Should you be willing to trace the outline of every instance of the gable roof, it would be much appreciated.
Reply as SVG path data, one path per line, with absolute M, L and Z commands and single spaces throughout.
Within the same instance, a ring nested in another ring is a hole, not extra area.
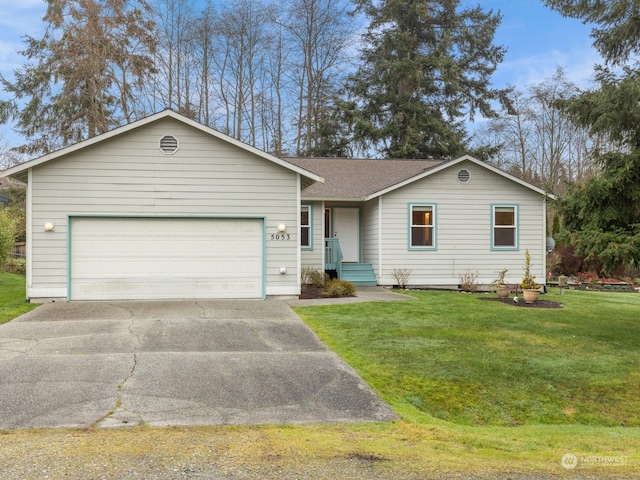
M 393 186 L 417 176 L 444 162 L 440 160 L 394 160 L 372 159 L 322 158 L 287 158 L 288 161 L 316 173 L 325 179 L 325 184 L 315 184 L 304 190 L 302 195 L 305 200 L 318 199 L 365 200 L 374 193 Z
M 183 123 L 262 158 L 299 174 L 303 177 L 302 188 L 306 187 L 316 182 L 325 181 L 319 176 L 298 166 L 258 149 L 209 127 L 188 118 L 171 110 L 167 109 L 134 122 L 117 128 L 108 132 L 23 163 L 0 173 L 0 177 L 13 177 L 26 182 L 27 173 L 29 169 L 71 153 L 79 151 L 104 141 L 153 123 L 166 118 L 171 118 Z
M 325 184 L 315 184 L 302 191 L 302 198 L 309 200 L 321 200 L 325 199 L 336 200 L 367 201 L 444 170 L 465 161 L 471 162 L 494 173 L 510 180 L 541 195 L 555 197 L 541 189 L 485 162 L 480 161 L 469 155 L 465 155 L 456 159 L 448 161 L 438 160 L 383 160 L 332 158 L 289 158 L 290 162 L 312 171 L 325 178 Z

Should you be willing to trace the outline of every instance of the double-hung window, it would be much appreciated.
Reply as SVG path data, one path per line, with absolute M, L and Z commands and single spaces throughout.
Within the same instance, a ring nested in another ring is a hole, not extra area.
M 436 204 L 411 204 L 409 206 L 410 228 L 410 240 L 409 249 L 436 249 Z
M 308 205 L 301 205 L 301 216 L 300 220 L 301 234 L 301 248 L 311 249 L 311 207 Z
M 497 250 L 506 249 L 518 249 L 518 205 L 492 205 L 492 248 Z

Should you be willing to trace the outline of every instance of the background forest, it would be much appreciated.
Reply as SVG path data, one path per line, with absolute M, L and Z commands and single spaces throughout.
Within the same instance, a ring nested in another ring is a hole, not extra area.
M 398 0 L 239 0 L 234 2 L 151 0 L 47 0 L 43 37 L 24 37 L 24 65 L 15 71 L 13 80 L 0 76 L 0 123 L 13 125 L 25 143 L 0 148 L 0 169 L 94 136 L 168 107 L 219 131 L 278 156 L 329 156 L 395 158 L 454 158 L 468 152 L 560 197 L 550 214 L 550 232 L 596 270 L 610 274 L 636 272 L 640 256 L 640 126 L 638 69 L 635 57 L 640 47 L 640 34 L 633 21 L 640 13 L 640 0 L 612 1 L 547 0 L 543 3 L 568 17 L 594 24 L 592 38 L 606 64 L 596 67 L 594 89 L 583 91 L 569 81 L 562 68 L 545 81 L 522 90 L 493 88 L 490 80 L 509 46 L 494 45 L 494 35 L 501 22 L 501 13 L 478 6 L 464 7 L 459 0 L 406 1 Z

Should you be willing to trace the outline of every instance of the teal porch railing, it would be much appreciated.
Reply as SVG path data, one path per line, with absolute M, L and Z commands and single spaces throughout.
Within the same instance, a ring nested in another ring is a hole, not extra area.
M 325 270 L 335 270 L 337 274 L 338 278 L 342 277 L 341 276 L 342 263 L 343 257 L 338 239 L 336 238 L 325 238 Z

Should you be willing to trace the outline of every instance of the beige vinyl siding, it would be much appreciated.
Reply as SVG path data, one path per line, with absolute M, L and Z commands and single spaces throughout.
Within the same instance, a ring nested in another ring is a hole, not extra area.
M 410 283 L 416 285 L 456 285 L 460 275 L 466 271 L 479 272 L 479 284 L 490 283 L 500 269 L 507 267 L 509 283 L 518 283 L 521 277 L 525 249 L 529 247 L 532 257 L 534 274 L 543 282 L 545 260 L 544 201 L 542 195 L 470 162 L 463 162 L 392 192 L 383 196 L 383 267 L 380 284 L 394 284 L 391 271 L 396 268 L 406 268 L 412 271 Z M 433 250 L 409 250 L 409 204 L 432 204 L 437 206 L 436 227 L 437 248 Z M 492 204 L 518 205 L 518 250 L 498 251 L 491 248 L 491 212 Z M 457 172 L 463 168 L 471 173 L 470 183 L 462 184 L 457 181 Z
M 171 118 L 166 118 L 33 168 L 32 198 L 33 258 L 32 287 L 63 288 L 67 286 L 67 215 L 80 215 L 244 217 L 264 217 L 266 221 L 266 278 L 267 292 L 289 290 L 293 293 L 297 287 L 297 231 L 298 217 L 297 174 Z M 159 139 L 165 135 L 173 135 L 179 139 L 180 149 L 173 155 L 164 155 L 159 148 Z M 271 241 L 270 237 L 280 223 L 286 223 L 291 236 L 289 241 Z M 45 233 L 42 227 L 45 222 L 56 222 L 55 232 Z M 287 275 L 279 274 L 280 267 L 287 267 Z
M 311 221 L 312 249 L 303 248 L 301 254 L 301 259 L 302 266 L 312 268 L 320 271 L 324 271 L 324 204 L 321 202 L 302 201 L 302 205 L 309 205 L 311 208 Z

